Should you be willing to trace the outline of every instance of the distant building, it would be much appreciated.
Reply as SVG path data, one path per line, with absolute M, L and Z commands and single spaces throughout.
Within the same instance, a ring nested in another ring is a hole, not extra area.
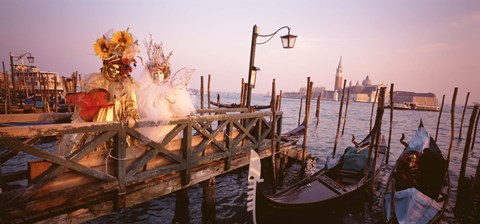
M 427 110 L 439 110 L 438 103 L 438 101 L 434 93 L 419 93 L 403 91 L 396 91 L 395 90 L 393 99 L 395 105 L 405 105 L 412 109 Z

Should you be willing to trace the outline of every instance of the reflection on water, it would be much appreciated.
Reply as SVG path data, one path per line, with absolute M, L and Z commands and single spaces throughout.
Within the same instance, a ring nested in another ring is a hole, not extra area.
M 434 137 L 439 113 L 423 111 L 398 111 L 394 112 L 393 128 L 391 140 L 390 161 L 382 169 L 377 186 L 378 191 L 374 193 L 373 198 L 358 202 L 350 208 L 332 208 L 332 214 L 342 214 L 338 219 L 345 223 L 378 223 L 382 221 L 381 206 L 381 194 L 393 165 L 403 149 L 403 145 L 398 141 L 404 132 L 407 142 L 413 136 L 421 118 L 429 133 Z M 246 210 L 246 200 L 247 178 L 246 169 L 240 169 L 216 178 L 217 212 L 217 223 L 249 223 L 250 216 Z M 332 153 L 337 126 L 339 102 L 321 101 L 321 107 L 319 125 L 315 126 L 316 122 L 315 115 L 316 101 L 312 101 L 308 134 L 308 151 L 320 158 L 317 164 L 318 168 L 324 165 L 327 153 Z M 131 208 L 127 208 L 119 212 L 87 222 L 89 223 L 171 223 L 174 213 L 175 196 L 172 194 Z M 367 135 L 370 127 L 371 104 L 365 103 L 352 103 L 348 109 L 348 115 L 344 135 L 339 138 L 338 149 L 346 148 L 350 144 L 351 136 L 355 135 L 359 140 Z M 459 125 L 463 109 L 459 106 L 456 111 L 455 128 L 455 138 L 450 165 L 450 176 L 452 185 L 447 209 L 441 223 L 452 223 L 459 222 L 454 213 L 453 209 L 455 204 L 458 178 L 465 141 L 458 139 Z M 283 131 L 297 127 L 300 99 L 282 99 L 283 121 Z M 450 108 L 447 104 L 443 110 L 437 142 L 443 153 L 447 154 L 450 141 Z M 201 223 L 201 212 L 202 190 L 200 184 L 190 187 L 189 194 L 190 202 L 189 206 L 192 223 Z M 480 136 L 475 143 L 477 150 L 472 150 L 467 168 L 467 175 L 474 175 L 479 158 Z M 384 115 L 382 132 L 388 140 L 390 110 L 386 109 Z M 467 132 L 471 110 L 467 110 L 464 121 L 462 134 L 464 138 Z M 222 103 L 232 103 L 238 101 L 238 95 L 222 96 Z M 268 104 L 271 98 L 257 96 L 253 100 L 254 104 Z M 299 171 L 294 165 L 290 170 L 290 175 Z M 335 210 L 348 210 L 348 212 L 336 213 Z

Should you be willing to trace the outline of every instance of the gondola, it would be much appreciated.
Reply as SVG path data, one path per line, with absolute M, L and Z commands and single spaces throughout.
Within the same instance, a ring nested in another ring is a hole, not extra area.
M 305 215 L 317 214 L 323 209 L 350 203 L 348 200 L 364 193 L 364 189 L 368 186 L 373 176 L 371 171 L 374 160 L 376 162 L 375 174 L 378 174 L 383 163 L 386 149 L 386 145 L 383 136 L 380 136 L 379 149 L 377 160 L 374 159 L 375 151 L 372 150 L 369 175 L 366 178 L 364 170 L 367 166 L 367 162 L 370 148 L 375 149 L 374 145 L 370 147 L 372 136 L 376 136 L 376 132 L 379 128 L 373 128 L 369 135 L 355 147 L 349 147 L 345 150 L 344 154 L 340 156 L 337 164 L 323 168 L 312 175 L 303 179 L 282 191 L 271 195 L 267 195 L 261 190 L 259 194 L 259 201 L 271 210 L 274 210 L 275 216 L 281 215 L 285 218 L 279 222 L 296 222 Z
M 425 129 L 421 120 L 419 126 L 409 144 L 403 143 L 406 147 L 399 157 L 388 180 L 383 199 L 383 211 L 385 223 L 436 223 L 441 217 L 446 208 L 449 194 L 449 178 L 447 161 L 434 140 Z M 393 202 L 391 199 L 392 194 L 395 195 Z
M 305 132 L 305 120 L 304 122 L 295 128 L 285 133 L 282 133 L 281 136 L 281 140 L 284 142 L 288 142 L 292 144 L 296 144 L 299 140 L 300 138 L 304 136 Z
M 218 107 L 227 108 L 240 108 L 241 106 L 240 104 L 234 103 L 229 104 L 219 103 L 211 101 L 210 100 L 210 104 Z M 272 107 L 269 105 L 252 105 L 251 108 L 256 110 L 263 109 L 268 109 Z

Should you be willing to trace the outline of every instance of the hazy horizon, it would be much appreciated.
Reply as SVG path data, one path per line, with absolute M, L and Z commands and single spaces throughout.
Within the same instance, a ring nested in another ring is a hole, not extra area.
M 354 84 L 361 81 L 368 75 L 374 84 L 395 84 L 395 91 L 433 92 L 441 103 L 442 94 L 446 95 L 445 103 L 450 103 L 454 88 L 458 87 L 457 105 L 464 104 L 467 92 L 471 92 L 469 103 L 480 102 L 480 65 L 477 61 L 480 57 L 480 2 L 472 0 L 450 1 L 446 0 L 404 1 L 294 1 L 221 1 L 217 0 L 197 1 L 112 1 L 6 0 L 0 9 L 0 27 L 3 32 L 0 36 L 0 60 L 5 61 L 6 71 L 10 70 L 9 52 L 16 55 L 29 52 L 35 57 L 34 65 L 44 71 L 55 71 L 66 77 L 76 70 L 83 75 L 99 71 L 102 62 L 93 52 L 92 46 L 95 40 L 111 29 L 117 30 L 129 28 L 131 32 L 139 41 L 141 49 L 140 57 L 146 55 L 142 42 L 151 34 L 156 42 L 162 42 L 166 52 L 173 51 L 171 62 L 173 72 L 184 67 L 195 69 L 190 88 L 199 89 L 201 75 L 206 83 L 208 74 L 212 76 L 212 90 L 224 92 L 240 92 L 241 78 L 247 79 L 252 29 L 253 25 L 257 24 L 261 34 L 270 34 L 286 24 L 291 27 L 291 33 L 299 36 L 294 49 L 281 48 L 280 36 L 287 34 L 286 30 L 280 31 L 269 43 L 257 45 L 255 66 L 260 67 L 254 94 L 264 94 L 270 91 L 272 79 L 276 79 L 277 91 L 292 92 L 306 85 L 306 77 L 310 76 L 315 86 L 332 90 L 337 66 L 342 56 L 343 76 Z M 140 64 L 132 73 L 139 74 L 143 69 Z

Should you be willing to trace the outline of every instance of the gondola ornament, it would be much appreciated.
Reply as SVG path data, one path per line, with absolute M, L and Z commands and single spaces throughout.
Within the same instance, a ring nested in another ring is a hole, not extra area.
M 250 160 L 249 167 L 248 180 L 247 201 L 247 211 L 252 212 L 253 223 L 256 224 L 256 211 L 255 207 L 256 203 L 256 191 L 257 183 L 262 182 L 264 180 L 260 178 L 261 172 L 261 167 L 260 158 L 258 154 L 253 150 L 251 150 L 250 153 Z

